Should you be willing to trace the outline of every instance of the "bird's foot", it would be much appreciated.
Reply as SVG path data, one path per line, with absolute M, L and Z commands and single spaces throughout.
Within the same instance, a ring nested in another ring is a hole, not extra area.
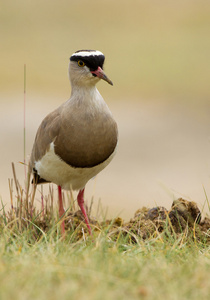
M 62 193 L 61 186 L 58 186 L 58 190 L 59 206 L 59 217 L 61 220 L 64 216 L 65 212 L 63 205 L 62 197 Z M 65 236 L 65 224 L 64 219 L 61 223 L 61 233 L 63 239 Z
M 92 235 L 91 227 L 90 226 L 88 217 L 85 209 L 84 202 L 84 189 L 83 189 L 79 191 L 77 198 L 78 204 L 80 208 L 85 219 L 85 222 L 86 224 L 90 235 Z

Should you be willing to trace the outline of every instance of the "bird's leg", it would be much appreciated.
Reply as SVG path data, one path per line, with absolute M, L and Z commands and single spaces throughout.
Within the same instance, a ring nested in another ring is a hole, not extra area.
M 92 235 L 92 232 L 89 224 L 89 220 L 84 206 L 84 189 L 83 189 L 79 191 L 77 198 L 78 204 L 80 208 L 85 219 L 85 222 L 88 228 L 89 234 Z
M 61 186 L 58 186 L 58 190 L 59 206 L 59 218 L 61 219 L 65 212 L 63 205 L 62 196 L 62 191 Z M 64 219 L 61 224 L 61 233 L 64 238 L 65 235 L 65 226 Z

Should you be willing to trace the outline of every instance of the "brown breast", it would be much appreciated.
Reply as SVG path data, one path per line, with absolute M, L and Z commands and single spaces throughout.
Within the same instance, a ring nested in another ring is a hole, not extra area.
M 107 112 L 100 113 L 93 117 L 87 114 L 79 112 L 79 115 L 75 112 L 68 121 L 62 118 L 62 123 L 60 128 L 60 132 L 55 141 L 55 153 L 61 157 L 65 162 L 74 167 L 89 168 L 97 165 L 101 163 L 107 159 L 113 152 L 117 144 L 117 127 L 116 123 L 112 117 L 110 113 L 105 113 Z

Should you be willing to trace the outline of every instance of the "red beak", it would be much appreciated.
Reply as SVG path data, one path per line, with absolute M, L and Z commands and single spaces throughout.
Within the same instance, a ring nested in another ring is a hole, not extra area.
M 97 76 L 97 77 L 106 81 L 110 84 L 113 85 L 112 81 L 108 78 L 104 72 L 101 67 L 98 67 L 98 69 L 94 71 L 91 71 L 91 73 Z

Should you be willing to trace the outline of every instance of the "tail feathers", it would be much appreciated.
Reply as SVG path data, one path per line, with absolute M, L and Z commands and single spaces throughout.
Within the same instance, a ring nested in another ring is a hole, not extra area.
M 41 178 L 37 172 L 37 171 L 34 167 L 33 170 L 33 178 L 31 182 L 32 183 L 39 184 L 48 183 L 51 182 L 46 180 L 42 178 Z

